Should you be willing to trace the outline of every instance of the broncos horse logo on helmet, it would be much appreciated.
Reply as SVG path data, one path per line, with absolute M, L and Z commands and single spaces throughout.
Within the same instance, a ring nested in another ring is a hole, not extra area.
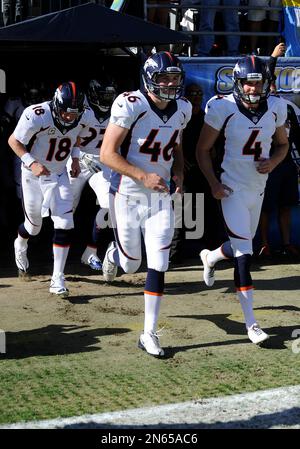
M 233 75 L 234 87 L 233 91 L 235 96 L 241 100 L 249 104 L 254 104 L 265 100 L 269 95 L 270 91 L 270 87 L 272 79 L 272 75 L 266 63 L 260 58 L 256 56 L 246 56 L 238 61 L 235 66 L 233 70 Z M 260 94 L 253 95 L 244 93 L 243 84 L 244 86 L 245 81 L 262 81 L 262 90 Z
M 149 57 L 144 64 L 142 74 L 142 78 L 146 89 L 162 100 L 167 101 L 180 98 L 183 92 L 185 74 L 181 63 L 178 58 L 173 55 L 169 52 L 158 52 Z M 158 76 L 164 74 L 181 74 L 180 80 L 177 86 L 161 86 L 158 82 Z
M 110 109 L 117 95 L 117 92 L 114 84 L 103 78 L 99 79 L 92 79 L 89 83 L 86 92 L 87 98 L 89 104 L 96 113 L 103 114 L 107 113 Z
M 79 89 L 76 83 L 71 81 L 61 84 L 56 90 L 52 102 L 52 112 L 54 119 L 60 126 L 68 128 L 76 125 L 80 119 L 84 111 L 84 95 L 83 91 Z

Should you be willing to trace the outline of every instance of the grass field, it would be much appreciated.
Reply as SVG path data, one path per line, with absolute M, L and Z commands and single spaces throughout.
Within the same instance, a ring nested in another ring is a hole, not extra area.
M 253 278 L 256 286 L 255 299 L 256 316 L 262 327 L 270 334 L 270 338 L 262 348 L 250 343 L 245 332 L 241 311 L 233 290 L 231 264 L 223 264 L 217 274 L 217 280 L 213 289 L 205 288 L 197 259 L 187 265 L 172 270 L 166 275 L 166 294 L 161 311 L 160 324 L 163 328 L 161 342 L 166 351 L 166 357 L 162 360 L 153 358 L 137 348 L 137 340 L 143 325 L 143 300 L 142 296 L 145 273 L 119 276 L 113 285 L 104 284 L 102 277 L 77 266 L 70 266 L 67 278 L 71 294 L 67 300 L 54 297 L 48 293 L 49 274 L 33 274 L 31 282 L 22 282 L 9 272 L 0 280 L 1 328 L 5 330 L 7 343 L 6 354 L 0 354 L 0 380 L 1 390 L 0 423 L 38 420 L 136 408 L 159 404 L 165 404 L 299 384 L 300 355 L 292 352 L 294 339 L 291 333 L 300 327 L 298 264 L 269 265 L 265 266 L 254 265 Z

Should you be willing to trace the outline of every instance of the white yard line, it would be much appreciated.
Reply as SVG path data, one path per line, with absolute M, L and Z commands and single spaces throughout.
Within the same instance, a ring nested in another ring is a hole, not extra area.
M 300 429 L 300 386 L 295 386 L 265 390 L 256 392 L 201 400 L 182 403 L 135 409 L 117 412 L 88 415 L 67 418 L 1 425 L 0 429 L 35 429 L 64 428 L 96 428 L 100 429 L 135 428 L 179 429 L 224 428 L 295 428 Z

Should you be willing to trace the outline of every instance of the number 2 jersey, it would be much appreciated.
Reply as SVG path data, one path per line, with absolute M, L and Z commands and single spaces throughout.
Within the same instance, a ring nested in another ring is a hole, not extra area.
M 110 179 L 111 169 L 105 165 L 100 162 L 99 157 L 100 152 L 104 134 L 108 124 L 110 115 L 110 112 L 108 112 L 102 116 L 97 116 L 94 111 L 94 116 L 93 120 L 89 125 L 85 127 L 81 134 L 80 148 L 82 152 L 93 156 L 98 165 L 101 169 L 105 178 L 109 181 Z
M 68 159 L 72 152 L 73 147 L 76 143 L 77 137 L 84 133 L 85 128 L 94 123 L 95 119 L 94 114 L 89 108 L 85 108 L 84 112 L 78 122 L 71 127 L 66 128 L 60 127 L 55 123 L 49 101 L 36 105 L 31 105 L 24 110 L 14 131 L 15 138 L 28 148 L 27 149 L 30 153 L 38 162 L 47 167 L 50 172 L 60 174 L 64 171 Z
M 255 112 L 250 112 L 236 101 L 234 95 L 232 94 L 224 97 L 213 96 L 207 103 L 206 108 L 205 123 L 217 130 L 223 130 L 225 139 L 224 152 L 223 161 L 221 167 L 223 171 L 221 175 L 222 182 L 230 187 L 235 191 L 246 188 L 252 190 L 264 190 L 268 174 L 260 174 L 256 169 L 258 158 L 268 158 L 272 141 L 272 137 L 277 128 L 285 124 L 287 113 L 287 109 L 282 99 L 271 95 Z
M 168 183 L 170 182 L 170 174 L 173 161 L 173 154 L 174 148 L 180 141 L 181 130 L 185 128 L 191 117 L 191 111 L 192 107 L 190 102 L 184 98 L 170 101 L 164 110 L 159 110 L 147 95 L 138 90 L 133 92 L 120 94 L 115 100 L 112 106 L 111 111 L 110 123 L 129 129 L 129 131 L 119 150 L 121 155 L 131 164 L 140 168 L 149 173 L 156 173 Z M 129 195 L 136 195 L 149 192 L 142 183 L 115 172 L 112 172 L 111 179 L 111 188 L 122 194 Z

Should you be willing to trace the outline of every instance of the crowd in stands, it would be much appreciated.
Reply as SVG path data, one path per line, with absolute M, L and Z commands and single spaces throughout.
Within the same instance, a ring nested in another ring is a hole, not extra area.
M 236 56 L 240 54 L 251 54 L 269 55 L 279 40 L 279 35 L 284 27 L 282 11 L 278 9 L 282 6 L 282 0 L 212 0 L 208 2 L 204 0 L 125 0 L 116 2 L 112 0 L 95 0 L 95 3 L 129 14 L 134 15 L 159 25 L 166 26 L 181 31 L 193 31 L 193 56 Z M 40 15 L 83 4 L 88 2 L 83 0 L 45 0 L 38 2 L 30 2 L 26 0 L 3 0 L 0 21 L 0 25 L 6 26 L 15 23 Z M 162 46 L 157 46 L 156 51 L 167 50 Z M 174 8 L 169 9 L 162 5 L 173 4 Z M 184 54 L 186 49 L 177 49 Z M 264 35 L 257 33 L 271 33 Z M 219 33 L 214 36 L 213 32 Z M 155 7 L 151 5 L 161 5 Z
M 164 0 L 152 1 L 147 2 L 148 19 L 158 24 L 172 27 L 170 19 L 171 13 L 176 14 L 176 29 L 180 31 L 193 32 L 193 56 L 236 56 L 240 54 L 250 54 L 269 55 L 279 40 L 279 36 L 284 26 L 281 8 L 282 4 L 281 0 L 212 0 L 208 2 L 204 0 L 173 0 L 174 7 L 172 11 L 165 8 L 151 9 L 151 3 L 160 4 L 167 4 Z M 260 36 L 256 33 L 268 33 Z M 276 9 L 265 9 L 267 8 L 278 8 Z M 219 33 L 215 36 L 213 32 Z

